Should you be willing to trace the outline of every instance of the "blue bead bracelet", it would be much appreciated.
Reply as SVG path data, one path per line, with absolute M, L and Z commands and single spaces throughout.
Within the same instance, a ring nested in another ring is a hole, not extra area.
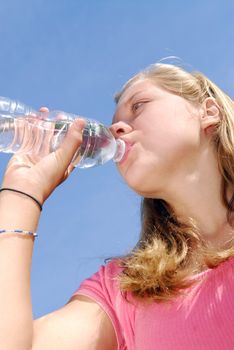
M 31 232 L 32 231 L 18 230 L 10 230 L 0 229 L 0 234 L 3 233 L 7 232 L 20 233 L 28 234 L 33 236 L 36 237 L 38 236 L 37 233 Z

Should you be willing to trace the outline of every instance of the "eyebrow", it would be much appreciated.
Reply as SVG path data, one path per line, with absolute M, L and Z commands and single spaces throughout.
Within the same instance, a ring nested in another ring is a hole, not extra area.
M 125 103 L 125 105 L 130 103 L 136 95 L 141 94 L 139 93 L 145 92 L 145 90 L 141 90 L 139 91 L 138 91 L 129 98 Z

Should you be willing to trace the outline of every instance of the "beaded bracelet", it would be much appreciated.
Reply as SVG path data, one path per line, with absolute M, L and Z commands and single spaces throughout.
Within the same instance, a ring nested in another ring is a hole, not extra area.
M 20 230 L 10 230 L 0 229 L 0 234 L 3 233 L 7 232 L 20 233 L 28 234 L 33 236 L 36 237 L 38 236 L 38 234 L 30 231 Z

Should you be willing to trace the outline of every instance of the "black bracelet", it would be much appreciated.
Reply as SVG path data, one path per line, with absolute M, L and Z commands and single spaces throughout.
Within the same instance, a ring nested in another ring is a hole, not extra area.
M 27 196 L 36 202 L 40 209 L 41 212 L 42 210 L 42 206 L 39 201 L 32 196 L 28 194 L 18 190 L 10 188 L 2 188 L 1 190 L 0 188 L 0 192 L 6 190 L 19 193 Z

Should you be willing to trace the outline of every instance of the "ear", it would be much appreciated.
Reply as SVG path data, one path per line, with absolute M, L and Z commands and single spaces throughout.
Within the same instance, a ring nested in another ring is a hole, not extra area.
M 211 97 L 208 97 L 203 101 L 202 106 L 201 125 L 202 130 L 203 129 L 205 133 L 209 133 L 213 131 L 214 127 L 219 123 L 221 119 L 220 110 L 219 106 L 215 99 Z

